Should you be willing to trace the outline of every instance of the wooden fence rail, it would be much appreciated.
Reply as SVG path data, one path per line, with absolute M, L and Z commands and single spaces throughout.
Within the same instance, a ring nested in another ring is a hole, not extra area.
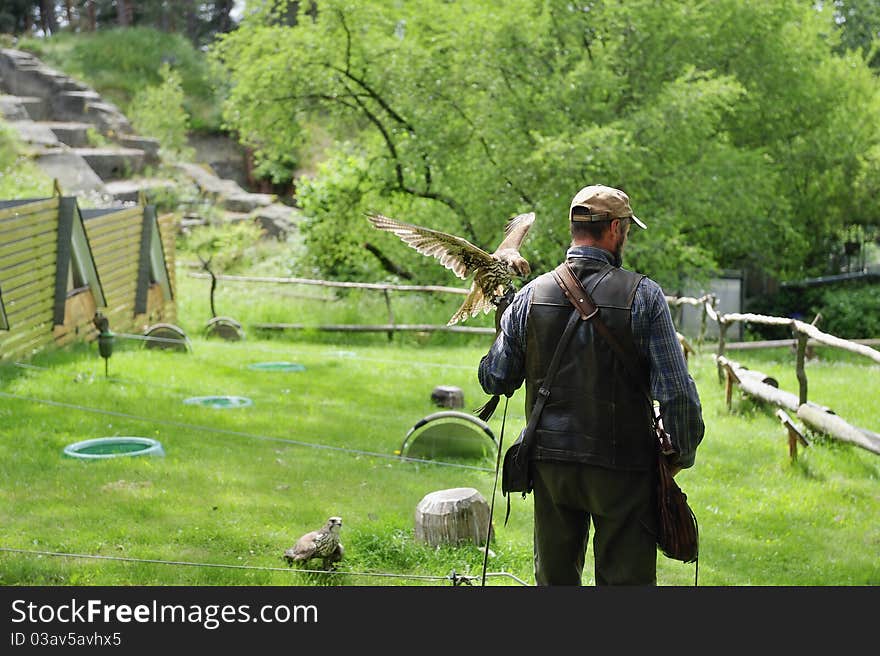
M 864 428 L 851 425 L 839 417 L 831 410 L 808 401 L 808 384 L 805 366 L 807 342 L 823 344 L 858 354 L 880 363 L 880 351 L 863 342 L 877 340 L 863 340 L 859 342 L 840 338 L 820 331 L 815 325 L 793 319 L 746 313 L 719 314 L 712 303 L 706 301 L 703 314 L 718 322 L 720 338 L 715 358 L 718 369 L 719 380 L 727 380 L 727 403 L 730 404 L 731 386 L 735 381 L 748 394 L 761 400 L 795 412 L 798 418 L 815 430 L 838 440 L 851 443 L 880 455 L 880 435 Z M 797 346 L 796 375 L 799 386 L 798 395 L 791 394 L 761 380 L 735 362 L 724 357 L 725 343 L 724 335 L 727 327 L 737 321 L 773 325 L 788 325 L 795 335 L 791 343 Z M 790 450 L 795 454 L 796 444 L 790 438 Z
M 313 330 L 335 332 L 386 332 L 391 341 L 395 332 L 441 332 L 494 334 L 494 329 L 485 327 L 474 327 L 422 324 L 399 324 L 395 322 L 390 292 L 417 292 L 444 293 L 467 295 L 469 290 L 460 288 L 431 285 L 406 285 L 336 281 L 291 277 L 241 276 L 191 272 L 190 276 L 196 278 L 213 278 L 214 282 L 221 280 L 254 283 L 263 283 L 309 285 L 333 288 L 350 288 L 381 291 L 384 295 L 388 316 L 388 324 L 337 324 L 311 325 L 292 323 L 257 323 L 252 326 L 257 329 L 270 330 Z

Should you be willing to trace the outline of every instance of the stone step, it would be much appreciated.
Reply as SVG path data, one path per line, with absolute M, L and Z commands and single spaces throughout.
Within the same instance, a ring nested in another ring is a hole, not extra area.
M 100 101 L 98 102 L 89 102 L 86 108 L 85 120 L 95 123 L 101 133 L 107 135 L 114 135 L 133 134 L 134 130 L 129 121 L 116 106 L 110 103 Z
M 265 207 L 275 202 L 277 196 L 270 194 L 253 193 L 245 191 L 240 191 L 224 197 L 222 200 L 222 204 L 225 209 L 232 212 L 240 212 L 247 213 L 262 207 Z
M 7 122 L 17 133 L 19 137 L 24 143 L 45 148 L 56 148 L 60 147 L 61 143 L 57 136 L 45 123 L 37 122 L 29 120 L 15 120 Z
M 221 197 L 245 192 L 236 182 L 229 180 L 220 178 L 213 173 L 208 166 L 194 163 L 181 163 L 176 166 L 194 182 L 201 191 L 210 194 L 216 195 Z
M 58 120 L 81 120 L 86 114 L 89 103 L 101 102 L 101 98 L 99 94 L 93 91 L 86 91 L 65 91 L 58 94 L 52 98 L 51 107 L 53 116 Z
M 158 139 L 137 135 L 125 134 L 116 138 L 117 142 L 124 147 L 138 149 L 144 151 L 145 155 L 145 163 L 152 165 L 156 165 L 160 163 L 159 151 L 160 147 L 160 143 Z
M 128 178 L 141 172 L 145 165 L 145 154 L 143 150 L 121 147 L 106 147 L 102 148 L 78 148 L 72 149 L 76 154 L 84 159 L 98 176 L 103 180 L 115 180 Z
M 26 120 L 26 119 L 38 121 L 49 118 L 48 109 L 45 103 L 41 98 L 32 96 L 0 95 L 0 115 L 8 120 Z
M 104 186 L 107 194 L 115 200 L 125 202 L 138 202 L 142 191 L 148 203 L 154 201 L 155 197 L 165 191 L 171 191 L 177 187 L 177 183 L 173 180 L 154 178 L 136 178 L 132 179 L 106 181 Z
M 35 121 L 41 121 L 51 119 L 50 110 L 47 103 L 42 98 L 27 96 L 25 97 L 21 97 L 22 103 L 31 119 Z
M 84 158 L 69 148 L 64 150 L 59 150 L 38 156 L 34 160 L 38 167 L 46 173 L 49 177 L 57 180 L 64 194 L 77 194 L 91 192 L 104 192 L 104 183 Z
M 0 95 L 0 116 L 9 121 L 18 120 L 32 120 L 32 119 L 21 97 L 10 95 Z
M 95 128 L 94 124 L 81 122 L 69 122 L 48 121 L 41 123 L 55 134 L 59 141 L 71 147 L 77 148 L 89 146 L 88 131 Z

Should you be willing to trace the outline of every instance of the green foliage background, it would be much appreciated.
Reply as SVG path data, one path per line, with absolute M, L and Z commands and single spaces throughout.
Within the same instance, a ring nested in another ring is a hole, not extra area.
M 511 0 L 501 12 L 489 3 L 407 2 L 324 0 L 292 26 L 279 19 L 280 3 L 267 3 L 247 16 L 238 29 L 218 38 L 211 57 L 228 72 L 224 121 L 254 147 L 261 161 L 296 168 L 318 124 L 332 137 L 324 166 L 298 180 L 298 199 L 312 220 L 304 231 L 315 266 L 332 276 L 373 279 L 384 272 L 362 244 L 369 241 L 411 271 L 419 269 L 421 256 L 368 226 L 362 214 L 371 210 L 460 235 L 489 250 L 499 241 L 504 220 L 519 212 L 534 210 L 538 218 L 524 250 L 537 271 L 559 260 L 568 240 L 566 216 L 570 198 L 582 185 L 599 182 L 624 188 L 650 229 L 631 243 L 628 263 L 670 288 L 718 268 L 757 268 L 784 278 L 820 273 L 841 227 L 850 223 L 876 223 L 872 199 L 879 182 L 880 113 L 877 80 L 860 50 L 843 47 L 831 4 L 820 9 L 798 0 L 682 0 L 572 3 L 562 0 Z M 419 270 L 419 278 L 450 279 L 439 266 Z

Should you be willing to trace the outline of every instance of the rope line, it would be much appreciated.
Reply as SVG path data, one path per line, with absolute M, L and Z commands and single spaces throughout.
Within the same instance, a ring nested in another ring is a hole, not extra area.
M 478 576 L 460 575 L 453 570 L 448 576 L 403 574 L 395 573 L 328 570 L 315 570 L 285 567 L 276 567 L 183 561 L 86 554 L 24 549 L 8 547 L 0 547 L 0 552 L 4 552 L 31 555 L 117 561 L 122 562 L 156 564 L 177 566 L 204 567 L 260 571 L 274 571 L 290 573 L 313 573 L 335 575 L 343 575 L 370 577 L 401 578 L 414 580 L 433 581 L 450 580 L 455 586 L 463 581 L 469 585 L 471 580 L 479 580 Z M 505 572 L 486 573 L 486 577 L 508 577 L 528 587 L 529 584 L 512 574 Z
M 186 423 L 182 422 L 145 417 L 131 414 L 44 399 L 23 396 L 0 391 L 0 397 L 43 404 L 70 409 L 147 422 L 155 424 L 187 429 L 269 441 L 347 453 L 360 456 L 368 456 L 433 465 L 453 467 L 478 471 L 491 472 L 491 468 L 441 461 L 413 458 L 406 456 L 389 454 L 303 441 L 245 432 Z

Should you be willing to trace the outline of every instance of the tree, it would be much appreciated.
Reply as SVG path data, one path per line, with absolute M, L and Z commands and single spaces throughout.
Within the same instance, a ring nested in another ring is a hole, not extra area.
M 380 262 L 362 244 L 367 241 L 407 269 L 444 280 L 443 268 L 419 266 L 419 255 L 370 231 L 361 215 L 372 210 L 458 234 L 482 246 L 492 247 L 506 218 L 533 209 L 538 217 L 525 246 L 537 271 L 557 262 L 568 242 L 567 202 L 582 185 L 599 182 L 625 188 L 650 229 L 630 242 L 628 263 L 674 288 L 684 279 L 722 267 L 757 266 L 781 277 L 820 271 L 836 228 L 857 213 L 872 221 L 862 202 L 877 193 L 880 120 L 876 79 L 858 52 L 842 50 L 833 12 L 795 0 L 632 0 L 625 3 L 510 0 L 501 12 L 485 4 L 423 0 L 407 2 L 324 0 L 289 26 L 282 19 L 290 3 L 269 1 L 216 44 L 211 55 L 228 73 L 227 125 L 238 132 L 265 166 L 293 176 L 315 144 L 315 135 L 331 135 L 325 162 L 313 175 L 297 177 L 298 199 L 312 218 L 305 228 L 317 264 L 330 275 L 376 277 Z

